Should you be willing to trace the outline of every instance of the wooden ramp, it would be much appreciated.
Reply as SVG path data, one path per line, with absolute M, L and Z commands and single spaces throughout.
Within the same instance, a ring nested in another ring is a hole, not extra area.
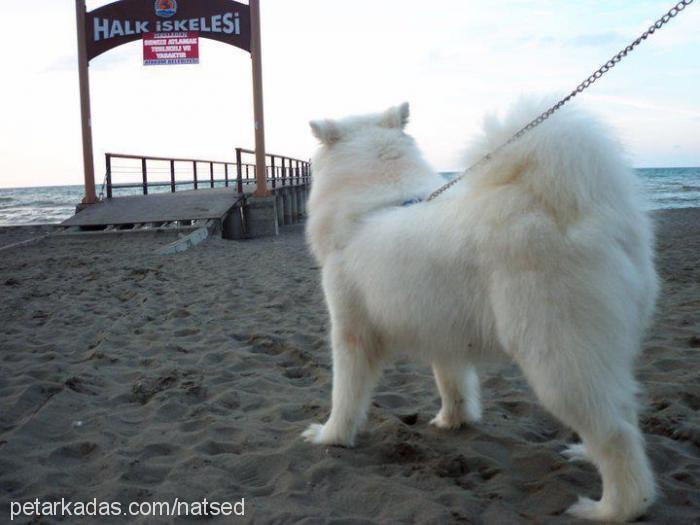
M 130 224 L 161 223 L 166 222 L 215 219 L 220 220 L 236 205 L 243 195 L 236 192 L 234 188 L 215 188 L 143 195 L 119 197 L 106 200 L 91 206 L 63 222 L 61 226 L 72 227 L 93 227 Z M 250 188 L 246 188 L 246 193 L 254 190 L 254 184 Z

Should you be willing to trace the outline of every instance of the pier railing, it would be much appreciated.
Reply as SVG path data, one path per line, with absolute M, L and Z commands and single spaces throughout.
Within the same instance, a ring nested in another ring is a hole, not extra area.
M 161 157 L 112 153 L 105 153 L 106 172 L 104 185 L 107 199 L 112 199 L 115 191 L 126 189 L 139 189 L 143 195 L 148 195 L 149 189 L 158 188 L 161 193 L 166 186 L 171 193 L 183 188 L 196 190 L 204 188 L 235 187 L 238 193 L 243 193 L 245 186 L 256 183 L 256 169 L 253 150 L 237 147 L 235 162 L 196 159 Z M 268 184 L 273 188 L 283 186 L 304 184 L 309 182 L 311 175 L 310 162 L 276 154 L 266 154 L 266 172 Z M 115 183 L 115 179 L 128 178 L 138 177 L 138 182 L 129 181 Z

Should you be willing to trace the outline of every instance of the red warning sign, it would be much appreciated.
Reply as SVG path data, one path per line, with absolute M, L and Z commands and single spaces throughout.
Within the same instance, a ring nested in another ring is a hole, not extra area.
M 199 64 L 199 33 L 195 32 L 173 32 L 171 33 L 145 33 L 143 39 L 143 58 L 145 66 L 158 65 Z

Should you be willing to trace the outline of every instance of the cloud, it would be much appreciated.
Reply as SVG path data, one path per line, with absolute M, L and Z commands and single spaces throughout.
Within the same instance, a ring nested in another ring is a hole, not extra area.
M 55 73 L 76 72 L 78 65 L 77 56 L 71 55 L 64 55 L 52 61 L 41 73 Z
M 622 34 L 615 32 L 603 32 L 601 33 L 596 33 L 582 34 L 566 40 L 564 42 L 565 44 L 576 47 L 585 47 L 608 46 L 617 43 L 621 44 L 627 41 Z
M 591 99 L 609 103 L 615 105 L 623 106 L 637 110 L 652 112 L 665 116 L 670 116 L 696 120 L 700 120 L 700 109 L 693 106 L 688 106 L 677 103 L 659 102 L 647 99 L 605 94 L 601 93 L 593 93 L 588 96 Z
M 94 72 L 103 71 L 108 71 L 117 66 L 134 61 L 134 57 L 129 54 L 123 52 L 121 53 L 112 53 L 101 56 L 91 62 L 90 66 L 90 70 Z M 64 55 L 50 62 L 40 73 L 46 74 L 59 73 L 72 73 L 77 74 L 78 64 L 77 53 L 72 55 Z
M 559 43 L 558 39 L 552 36 L 522 35 L 508 40 L 507 38 L 504 42 L 504 46 L 512 48 L 517 48 L 525 45 L 544 46 L 548 46 Z
M 625 36 L 617 32 L 611 32 L 589 33 L 585 33 L 571 37 L 556 37 L 549 35 L 545 36 L 525 35 L 513 39 L 511 43 L 511 47 L 517 47 L 523 45 L 532 45 L 544 47 L 559 46 L 582 47 L 608 47 L 617 44 L 621 45 L 627 42 Z

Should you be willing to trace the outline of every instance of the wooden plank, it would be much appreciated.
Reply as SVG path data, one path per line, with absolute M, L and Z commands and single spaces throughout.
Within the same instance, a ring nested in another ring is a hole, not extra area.
M 204 219 L 221 219 L 243 197 L 229 188 L 216 188 L 184 191 L 173 193 L 154 193 L 146 195 L 119 197 L 104 201 L 87 208 L 62 223 L 65 226 L 98 226 L 143 223 L 160 223 L 176 221 Z M 246 193 L 254 192 L 254 185 L 246 189 Z

